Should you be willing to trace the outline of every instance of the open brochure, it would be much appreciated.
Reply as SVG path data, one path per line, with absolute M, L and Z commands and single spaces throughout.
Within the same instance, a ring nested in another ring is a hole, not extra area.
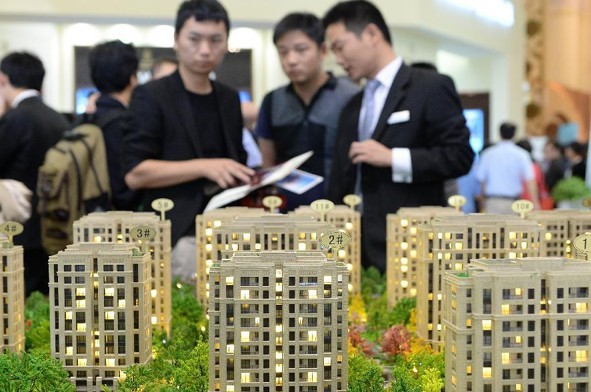
M 205 212 L 219 208 L 244 197 L 254 190 L 268 185 L 275 184 L 296 193 L 302 193 L 307 190 L 301 190 L 308 186 L 313 186 L 322 181 L 322 177 L 313 175 L 309 173 L 298 171 L 297 172 L 302 173 L 299 178 L 295 177 L 286 179 L 284 186 L 277 184 L 287 177 L 312 156 L 313 152 L 309 151 L 272 168 L 264 169 L 257 173 L 260 178 L 260 183 L 244 185 L 228 189 L 212 197 L 203 212 Z

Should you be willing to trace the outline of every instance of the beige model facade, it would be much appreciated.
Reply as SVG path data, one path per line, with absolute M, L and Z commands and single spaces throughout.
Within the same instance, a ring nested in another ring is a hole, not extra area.
M 418 226 L 426 224 L 436 217 L 457 216 L 463 216 L 463 214 L 450 207 L 425 206 L 417 207 L 400 208 L 396 214 L 387 214 L 387 290 L 388 304 L 391 308 L 402 298 L 416 296 L 418 279 L 417 272 L 417 240 Z
M 472 259 L 485 258 L 489 259 L 539 256 L 540 246 L 540 227 L 536 222 L 522 219 L 516 216 L 504 215 L 473 214 L 465 216 L 433 219 L 429 224 L 418 227 L 417 304 L 417 334 L 432 345 L 434 349 L 441 350 L 444 345 L 444 328 L 442 322 L 443 284 L 442 279 L 447 271 L 463 271 Z
M 151 264 L 152 284 L 151 290 L 152 304 L 151 324 L 170 333 L 171 315 L 171 226 L 170 221 L 162 221 L 155 213 L 122 211 L 104 212 L 92 213 L 83 217 L 74 223 L 74 243 L 92 242 L 137 243 L 131 236 L 131 230 L 140 226 L 152 226 L 156 231 L 156 237 L 145 244 L 152 258 Z
M 589 371 L 591 328 L 591 262 L 561 258 L 525 258 L 498 260 L 474 260 L 466 271 L 448 273 L 444 278 L 446 304 L 444 319 L 446 327 L 446 391 L 481 391 L 485 392 L 506 391 L 547 392 L 589 391 L 591 380 Z
M 10 245 L 7 240 L 0 240 L 0 296 L 2 299 L 2 306 L 0 309 L 0 317 L 2 324 L 2 331 L 0 343 L 0 354 L 5 352 L 20 353 L 25 349 L 25 289 L 23 259 L 23 246 Z
M 578 236 L 587 232 L 591 232 L 591 211 L 581 210 L 554 210 L 550 211 L 533 211 L 527 215 L 528 219 L 536 221 L 541 225 L 542 231 L 541 237 L 542 243 L 540 256 L 548 257 L 584 257 L 581 255 L 577 255 L 574 249 L 571 245 L 572 240 Z
M 301 392 L 347 391 L 347 345 L 348 271 L 344 263 L 328 259 L 323 252 L 264 251 L 260 252 L 237 252 L 231 258 L 214 263 L 210 271 L 209 343 L 211 348 L 209 392 L 270 391 Z
M 130 244 L 100 243 L 81 243 L 68 246 L 65 250 L 49 258 L 50 300 L 51 354 L 62 363 L 79 391 L 100 391 L 102 386 L 117 388 L 118 379 L 124 376 L 123 370 L 134 364 L 145 364 L 150 360 L 152 345 L 151 306 L 151 259 L 148 253 L 143 253 L 136 247 Z
M 196 216 L 196 247 L 197 251 L 196 258 L 196 297 L 206 308 L 208 303 L 209 277 L 209 270 L 214 260 L 213 239 L 213 230 L 220 227 L 226 223 L 231 221 L 240 216 L 260 216 L 268 213 L 262 208 L 232 207 L 227 207 L 206 212 Z
M 323 222 L 318 222 L 313 215 L 254 214 L 250 215 L 244 214 L 220 224 L 212 229 L 212 238 L 210 259 L 212 264 L 231 257 L 234 252 L 241 251 L 259 251 L 274 250 L 301 251 L 320 250 L 321 245 L 319 241 L 322 234 L 335 230 L 333 226 Z M 206 285 L 207 291 L 200 296 L 206 299 L 205 304 L 209 295 L 209 289 Z M 327 250 L 323 251 L 332 259 L 332 253 Z
M 361 252 L 360 214 L 358 211 L 344 205 L 337 205 L 325 215 L 325 222 L 331 224 L 338 230 L 346 232 L 351 238 L 351 242 L 346 246 L 340 249 L 336 253 L 336 257 L 338 261 L 342 261 L 347 267 L 349 271 L 349 294 L 360 293 Z M 321 215 L 308 206 L 303 206 L 298 208 L 293 212 L 296 214 L 313 215 L 320 221 Z

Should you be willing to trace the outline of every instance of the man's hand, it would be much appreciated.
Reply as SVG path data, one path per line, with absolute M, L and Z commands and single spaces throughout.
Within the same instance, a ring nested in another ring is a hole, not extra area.
M 352 142 L 349 152 L 349 157 L 354 164 L 363 163 L 378 167 L 392 167 L 392 150 L 373 139 L 369 139 L 362 142 Z
M 246 166 L 239 163 L 231 159 L 223 158 L 215 158 L 211 159 L 200 159 L 204 175 L 204 176 L 214 182 L 223 189 L 242 183 L 249 184 L 255 173 L 255 171 Z

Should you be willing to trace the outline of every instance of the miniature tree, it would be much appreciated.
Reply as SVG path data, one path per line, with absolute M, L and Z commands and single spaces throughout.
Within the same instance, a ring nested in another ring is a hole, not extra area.
M 420 383 L 414 376 L 411 370 L 403 366 L 394 366 L 392 375 L 391 392 L 423 392 L 421 388 Z
M 355 355 L 349 356 L 348 363 L 348 392 L 384 392 L 384 380 L 380 366 L 373 360 L 365 357 L 364 355 Z
M 49 303 L 47 298 L 39 292 L 32 292 L 26 301 L 25 312 L 26 323 L 25 324 L 26 331 L 25 338 L 25 349 L 29 352 L 50 353 L 50 340 Z
M 382 342 L 382 352 L 383 352 L 393 357 L 404 354 L 408 353 L 410 349 L 411 335 L 405 327 L 401 325 L 396 325 L 389 328 L 385 333 Z
M 63 369 L 59 361 L 50 357 L 49 354 L 33 353 L 34 354 L 22 353 L 21 355 L 11 354 L 0 355 L 0 385 L 2 391 L 35 392 L 44 392 L 48 391 L 63 392 L 75 392 L 75 387 L 70 381 L 68 377 L 68 373 Z
M 208 366 L 209 344 L 205 341 L 199 341 L 192 350 L 188 350 L 182 345 L 173 344 L 159 351 L 159 355 L 147 366 L 133 366 L 128 369 L 126 379 L 118 385 L 121 392 L 143 391 L 155 391 L 162 392 L 185 391 L 208 392 Z
M 441 392 L 441 391 L 445 384 L 438 370 L 434 368 L 429 368 L 421 375 L 420 380 L 421 388 L 423 392 Z

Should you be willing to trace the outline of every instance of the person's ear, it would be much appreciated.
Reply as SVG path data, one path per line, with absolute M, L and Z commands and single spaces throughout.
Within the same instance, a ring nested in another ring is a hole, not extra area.
M 364 32 L 367 35 L 371 42 L 375 42 L 381 38 L 383 38 L 383 35 L 381 31 L 375 24 L 371 23 L 365 27 Z
M 173 48 L 176 54 L 177 52 L 178 54 L 178 42 L 179 36 L 178 38 L 178 33 L 175 33 L 174 35 L 174 39 Z

